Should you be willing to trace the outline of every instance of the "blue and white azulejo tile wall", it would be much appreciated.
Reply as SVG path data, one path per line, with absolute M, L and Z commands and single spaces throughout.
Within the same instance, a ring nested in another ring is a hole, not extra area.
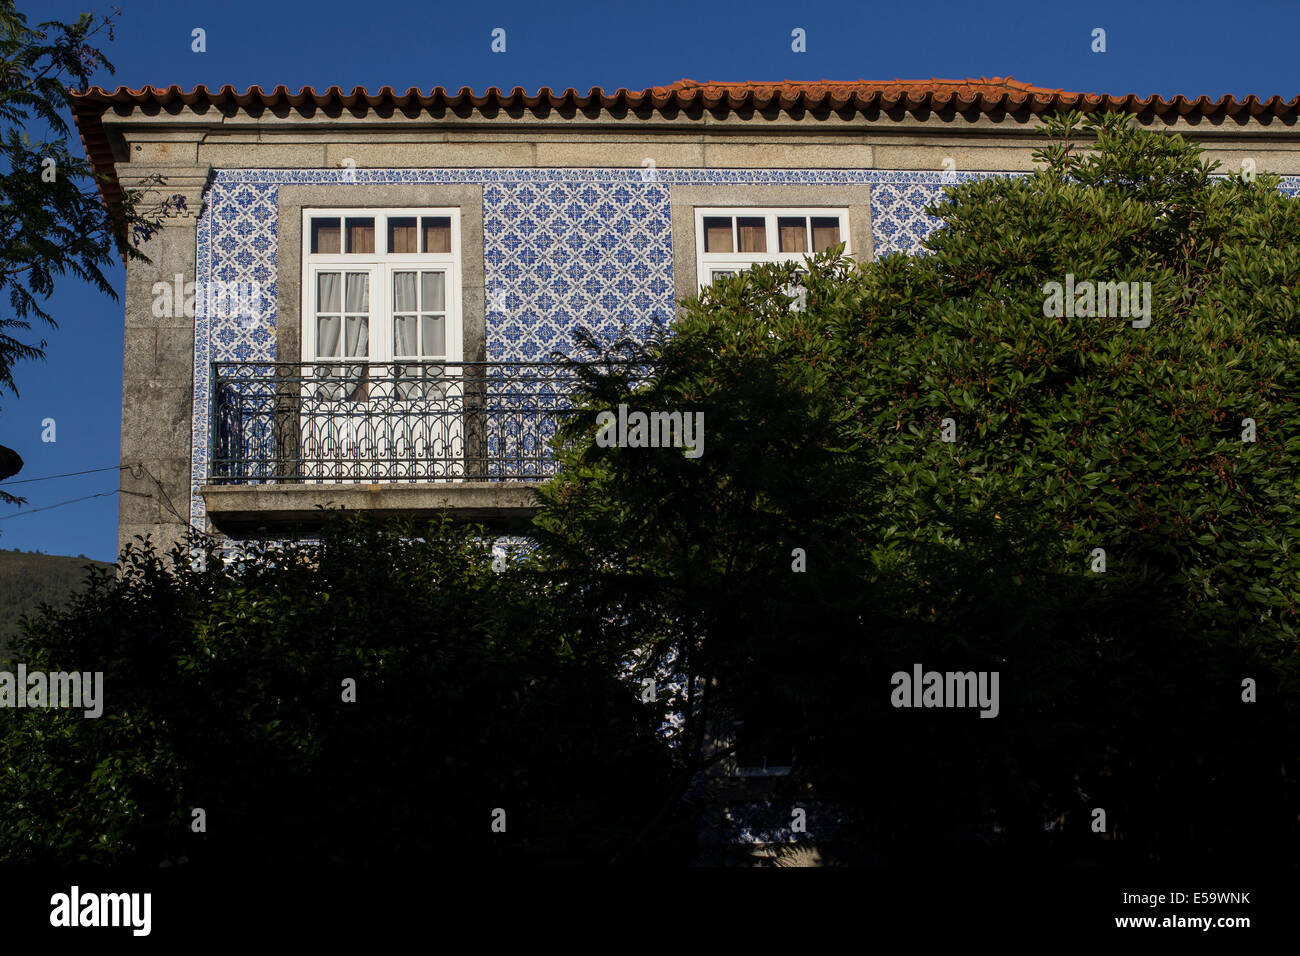
M 951 173 L 849 170 L 656 170 L 654 181 L 645 181 L 642 169 L 466 169 L 320 170 L 219 170 L 213 178 L 197 228 L 196 282 L 250 283 L 264 294 L 249 316 L 213 317 L 201 303 L 195 330 L 191 524 L 200 530 L 206 527 L 204 503 L 198 492 L 208 473 L 209 380 L 212 361 L 275 361 L 277 321 L 299 321 L 298 316 L 278 316 L 276 301 L 278 266 L 278 188 L 290 184 L 482 184 L 483 196 L 487 361 L 541 361 L 572 348 L 572 331 L 581 324 L 600 332 L 646 334 L 657 320 L 667 322 L 675 308 L 669 189 L 672 184 L 795 184 L 860 185 L 870 204 L 875 254 L 918 251 L 923 237 L 938 223 L 923 211 L 939 199 Z M 959 180 L 987 174 L 956 174 Z

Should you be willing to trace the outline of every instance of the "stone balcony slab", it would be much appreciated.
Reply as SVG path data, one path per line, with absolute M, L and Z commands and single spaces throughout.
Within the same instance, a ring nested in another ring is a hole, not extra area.
M 445 514 L 456 520 L 481 524 L 494 530 L 515 531 L 526 529 L 537 510 L 537 492 L 541 483 L 514 481 L 444 481 L 434 482 L 350 483 L 273 483 L 230 485 L 206 485 L 201 488 L 208 516 L 217 530 L 231 537 L 249 537 L 290 533 L 309 533 L 322 526 L 326 509 L 344 509 L 389 517 L 430 518 Z

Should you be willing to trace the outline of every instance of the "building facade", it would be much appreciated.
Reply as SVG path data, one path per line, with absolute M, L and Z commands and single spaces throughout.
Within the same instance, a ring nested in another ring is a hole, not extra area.
M 545 442 L 564 403 L 565 381 L 555 355 L 572 353 L 576 328 L 644 336 L 705 283 L 758 262 L 796 258 L 842 242 L 856 259 L 917 250 L 935 221 L 924 213 L 951 181 L 1031 171 L 1045 114 L 1069 110 L 1126 112 L 1143 125 L 1186 135 L 1231 173 L 1246 168 L 1297 176 L 1296 100 L 1146 98 L 1068 93 L 997 77 L 955 81 L 739 84 L 681 82 L 638 92 L 434 92 L 194 89 L 90 90 L 73 95 L 78 127 L 110 202 L 124 189 L 143 189 L 147 198 L 182 197 L 141 250 L 153 261 L 127 264 L 122 444 L 122 476 L 118 544 L 147 533 L 167 547 L 191 527 L 235 537 L 308 532 L 321 504 L 420 516 L 446 511 L 510 529 L 527 523 L 535 486 L 551 472 Z

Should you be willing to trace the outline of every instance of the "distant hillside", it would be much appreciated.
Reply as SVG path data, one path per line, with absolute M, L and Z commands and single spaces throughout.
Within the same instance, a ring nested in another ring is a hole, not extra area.
M 12 640 L 19 632 L 18 619 L 44 602 L 59 606 L 72 594 L 82 589 L 86 581 L 86 564 L 111 569 L 111 564 L 82 557 L 59 556 L 0 549 L 0 662 L 7 658 Z

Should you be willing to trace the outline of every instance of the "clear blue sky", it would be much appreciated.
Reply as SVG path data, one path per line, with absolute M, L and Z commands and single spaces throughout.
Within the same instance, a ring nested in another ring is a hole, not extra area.
M 1295 96 L 1300 90 L 1296 37 L 1300 35 L 1300 2 L 951 3 L 787 2 L 486 3 L 342 2 L 335 0 L 116 0 L 124 12 L 107 52 L 118 73 L 98 77 L 99 86 L 235 85 L 395 88 L 524 87 L 638 89 L 687 77 L 698 80 L 875 79 L 1009 75 L 1039 86 L 1118 94 Z M 46 331 L 48 361 L 17 367 L 21 398 L 0 397 L 0 442 L 16 448 L 27 462 L 21 479 L 119 464 L 123 307 L 72 281 L 63 281 L 49 303 L 60 329 Z M 0 547 L 115 559 L 117 500 L 115 494 L 25 516 L 0 505 Z M 34 508 L 117 488 L 115 472 L 17 486 Z M 29 21 L 72 20 L 82 10 L 108 11 L 106 4 L 18 1 Z M 807 32 L 807 53 L 792 53 L 790 35 L 797 26 Z M 1091 30 L 1107 30 L 1107 53 L 1091 53 Z M 206 29 L 207 52 L 191 53 L 191 29 Z M 507 30 L 507 52 L 490 52 L 491 30 Z M 57 442 L 41 443 L 41 421 L 56 419 Z M 124 273 L 120 266 L 110 275 L 121 291 Z

